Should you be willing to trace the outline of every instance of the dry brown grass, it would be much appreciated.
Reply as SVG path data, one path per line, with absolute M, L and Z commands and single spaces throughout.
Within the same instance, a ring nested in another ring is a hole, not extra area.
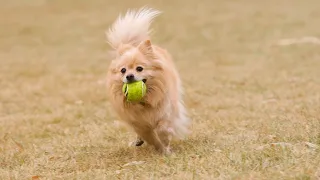
M 272 0 L 268 1 L 256 0 L 201 0 L 150 1 L 62 0 L 49 1 L 43 0 L 2 0 L 0 10 L 0 179 L 183 179 L 316 179 L 320 177 L 320 45 L 310 43 L 287 46 L 276 46 L 274 43 L 281 39 L 308 36 L 320 37 L 320 2 L 316 0 Z M 192 120 L 192 134 L 185 141 L 173 143 L 174 154 L 169 157 L 161 157 L 148 146 L 138 148 L 126 147 L 132 135 L 125 131 L 120 131 L 114 124 L 116 117 L 109 105 L 105 90 L 104 81 L 108 64 L 107 53 L 108 47 L 105 41 L 104 32 L 120 12 L 132 7 L 140 7 L 146 3 L 165 12 L 154 24 L 156 32 L 153 41 L 167 48 L 172 52 L 184 82 L 187 104 Z M 143 164 L 122 166 L 133 161 L 143 161 Z

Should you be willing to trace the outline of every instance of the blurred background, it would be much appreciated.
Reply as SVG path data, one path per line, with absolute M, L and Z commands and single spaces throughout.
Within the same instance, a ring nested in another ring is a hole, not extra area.
M 199 1 L 187 0 L 163 1 L 87 0 L 0 0 L 0 179 L 186 179 L 320 179 L 319 161 L 320 129 L 320 2 L 316 0 L 205 0 Z M 108 56 L 109 47 L 106 41 L 105 32 L 120 13 L 124 13 L 129 8 L 139 8 L 145 5 L 161 10 L 163 14 L 156 19 L 152 26 L 154 30 L 152 41 L 168 50 L 173 56 L 183 81 L 186 103 L 192 122 L 192 133 L 186 140 L 173 143 L 174 154 L 169 158 L 158 156 L 148 145 L 139 148 L 127 147 L 128 142 L 134 138 L 132 133 L 119 129 L 116 116 L 110 106 L 106 95 L 105 76 L 110 60 Z

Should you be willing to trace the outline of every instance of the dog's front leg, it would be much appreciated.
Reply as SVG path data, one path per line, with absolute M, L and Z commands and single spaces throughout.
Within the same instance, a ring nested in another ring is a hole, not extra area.
M 151 128 L 147 128 L 140 130 L 142 129 L 137 130 L 137 132 L 141 138 L 147 142 L 149 144 L 154 146 L 156 150 L 163 154 L 165 154 L 167 153 L 166 149 L 159 138 L 156 132 Z
M 158 125 L 155 130 L 158 136 L 165 148 L 167 154 L 170 154 L 171 152 L 170 143 L 172 139 L 172 136 L 173 132 L 172 128 L 169 127 L 167 123 L 169 121 L 160 121 Z

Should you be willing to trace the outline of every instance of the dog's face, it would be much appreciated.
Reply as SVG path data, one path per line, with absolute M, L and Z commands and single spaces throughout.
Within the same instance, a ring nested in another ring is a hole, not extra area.
M 146 82 L 151 73 L 150 64 L 149 60 L 140 52 L 135 48 L 126 52 L 120 57 L 118 61 L 117 68 L 116 68 L 120 76 L 123 83 L 128 83 L 138 81 L 142 81 Z
M 136 47 L 125 45 L 123 47 L 119 48 L 117 58 L 113 62 L 111 66 L 111 73 L 109 77 L 110 85 L 112 89 L 113 94 L 118 94 L 122 93 L 122 89 L 123 83 L 128 83 L 138 81 L 142 81 L 146 83 L 147 89 L 147 95 L 153 92 L 154 93 L 157 91 L 163 91 L 164 78 L 163 75 L 163 65 L 161 61 L 157 60 L 153 53 L 151 46 L 150 41 L 147 41 L 142 43 Z

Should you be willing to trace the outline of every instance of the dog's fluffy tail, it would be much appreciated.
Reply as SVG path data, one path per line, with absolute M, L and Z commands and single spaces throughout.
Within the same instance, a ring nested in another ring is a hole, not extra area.
M 136 46 L 141 42 L 148 39 L 151 31 L 151 29 L 149 29 L 150 25 L 155 17 L 159 15 L 161 12 L 157 10 L 152 9 L 152 8 L 143 7 L 137 10 L 128 10 L 126 14 L 122 17 L 121 14 L 118 18 L 113 24 L 110 29 L 106 33 L 108 42 L 113 49 L 117 49 L 121 44 L 130 44 L 134 46 Z

